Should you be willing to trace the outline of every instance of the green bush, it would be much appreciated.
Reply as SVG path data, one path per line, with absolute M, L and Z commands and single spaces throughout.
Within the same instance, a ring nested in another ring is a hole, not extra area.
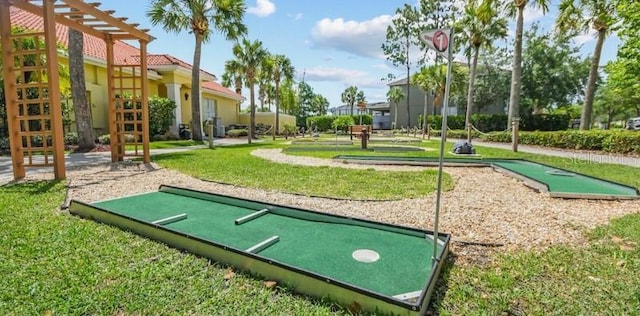
M 447 138 L 458 139 L 466 139 L 467 137 L 467 131 L 465 130 L 447 130 Z M 431 136 L 438 137 L 441 135 L 441 130 L 432 130 L 430 133 Z M 478 132 L 474 131 L 471 132 L 473 138 L 477 138 L 481 135 Z
M 177 105 L 173 100 L 156 96 L 149 98 L 148 102 L 149 108 L 149 130 L 150 136 L 157 135 L 162 135 L 167 132 L 173 123 L 174 115 L 174 111 Z
M 227 134 L 230 137 L 235 137 L 248 136 L 248 130 L 246 129 L 232 129 L 228 131 Z
M 535 115 L 525 115 L 521 116 L 519 128 L 524 131 L 554 131 L 567 130 L 570 124 L 571 119 L 570 115 L 566 114 L 537 114 Z
M 307 126 L 311 128 L 311 127 L 315 126 L 318 130 L 320 132 L 324 132 L 332 129 L 332 124 L 336 117 L 337 116 L 325 115 L 323 116 L 319 116 L 307 117 L 306 122 Z
M 354 114 L 352 117 L 354 122 L 354 126 L 355 124 L 360 125 L 372 125 L 373 119 L 371 115 L 367 114 L 362 114 L 361 116 L 358 114 Z M 362 117 L 362 124 L 360 124 L 360 120 Z
M 525 115 L 521 117 L 519 128 L 522 131 L 553 131 L 566 130 L 569 126 L 570 116 L 566 114 L 538 114 L 534 115 Z M 497 114 L 489 115 L 483 114 L 479 115 L 472 115 L 471 120 L 474 126 L 479 130 L 483 132 L 504 131 L 507 126 L 507 115 L 503 114 Z M 447 124 L 450 129 L 457 130 L 465 129 L 465 115 L 451 115 L 447 117 Z M 431 115 L 428 119 L 429 124 L 436 129 L 440 129 L 442 118 L 440 115 Z
M 505 114 L 496 114 L 492 115 L 482 114 L 473 114 L 472 117 L 472 122 L 475 128 L 483 132 L 500 131 L 504 131 L 507 126 L 508 116 Z
M 104 145 L 109 145 L 110 143 L 110 134 L 103 134 L 105 135 L 100 135 L 98 138 L 99 142 Z
M 335 120 L 332 123 L 332 128 L 337 129 L 344 132 L 347 132 L 349 126 L 351 125 L 355 125 L 355 122 L 352 116 L 346 115 L 340 115 L 342 116 L 337 116 Z
M 64 144 L 68 146 L 73 146 L 78 145 L 79 140 L 78 139 L 78 134 L 75 132 L 69 132 L 64 135 Z
M 8 137 L 0 137 L 0 151 L 8 151 L 10 148 L 10 142 Z
M 545 132 L 539 131 L 531 132 L 523 131 L 519 133 L 519 144 L 581 150 L 599 150 L 614 153 L 628 154 L 629 153 L 640 154 L 640 133 L 631 131 L 609 131 L 603 130 L 581 131 L 561 131 Z M 495 132 L 479 136 L 482 140 L 497 142 L 511 142 L 511 132 Z

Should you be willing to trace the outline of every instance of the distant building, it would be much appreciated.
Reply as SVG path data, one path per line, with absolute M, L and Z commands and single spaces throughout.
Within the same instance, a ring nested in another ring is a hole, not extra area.
M 373 129 L 391 129 L 391 121 L 389 103 L 387 102 L 374 102 L 372 103 L 367 103 L 365 109 L 364 113 L 371 115 L 373 118 Z M 351 115 L 351 105 L 342 105 L 340 106 L 328 109 L 328 112 L 332 115 Z M 360 111 L 358 107 L 354 105 L 353 112 L 354 116 L 360 114 Z

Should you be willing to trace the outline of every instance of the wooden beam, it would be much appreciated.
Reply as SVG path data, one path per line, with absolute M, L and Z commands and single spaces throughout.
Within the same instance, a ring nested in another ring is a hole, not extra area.
M 81 0 L 60 0 L 79 10 L 104 21 L 125 31 L 130 33 L 134 37 L 131 39 L 136 39 L 143 40 L 149 42 L 152 40 L 152 37 L 148 34 L 137 29 L 127 24 L 115 17 L 111 16 L 111 15 L 100 10 L 93 6 L 88 4 Z
M 13 72 L 14 58 L 12 51 L 13 46 L 11 32 L 10 3 L 4 0 L 0 0 L 0 37 L 2 50 L 4 87 L 5 93 L 6 107 L 12 164 L 13 175 L 16 181 L 25 177 L 24 160 L 22 149 L 22 139 L 19 135 L 20 130 L 17 107 L 17 92 L 15 82 L 16 82 L 15 73 Z
M 56 16 L 53 6 L 56 0 L 43 0 L 43 17 L 45 33 L 45 47 L 47 59 L 48 97 L 51 119 L 51 127 L 53 144 L 54 172 L 55 179 L 60 180 L 65 179 L 66 176 L 65 163 L 62 116 L 58 68 L 58 58 L 56 32 L 55 28 L 56 22 Z
M 98 38 L 104 39 L 105 37 L 104 33 L 98 31 L 92 28 L 79 23 L 60 15 L 56 15 L 55 19 L 56 23 L 62 24 L 75 29 L 84 33 L 94 36 Z M 42 8 L 27 2 L 23 1 L 16 1 L 12 4 L 18 8 L 38 16 L 42 16 Z

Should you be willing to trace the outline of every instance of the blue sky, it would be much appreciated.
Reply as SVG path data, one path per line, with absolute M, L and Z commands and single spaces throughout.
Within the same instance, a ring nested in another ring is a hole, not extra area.
M 248 8 L 245 20 L 248 30 L 247 37 L 251 40 L 259 39 L 270 53 L 288 55 L 296 69 L 296 79 L 301 80 L 304 74 L 305 81 L 311 85 L 316 93 L 324 95 L 330 102 L 331 107 L 340 106 L 340 94 L 350 85 L 355 85 L 364 92 L 368 102 L 386 101 L 386 82 L 379 80 L 389 73 L 402 77 L 406 70 L 394 68 L 385 58 L 380 47 L 385 37 L 386 26 L 390 24 L 395 9 L 404 5 L 407 1 L 387 0 L 325 0 L 320 2 L 285 0 L 247 0 L 246 4 Z M 192 35 L 185 32 L 177 35 L 164 32 L 160 27 L 153 27 L 146 16 L 149 1 L 104 0 L 100 8 L 115 10 L 114 16 L 127 16 L 129 23 L 139 23 L 141 28 L 149 28 L 150 34 L 156 38 L 148 47 L 149 52 L 157 54 L 166 53 L 192 64 L 194 40 Z M 233 58 L 231 51 L 232 43 L 225 41 L 219 34 L 215 34 L 211 41 L 203 46 L 201 67 L 221 78 L 226 60 Z M 538 21 L 549 30 L 555 21 L 556 11 L 553 5 L 545 16 L 540 10 L 529 8 L 525 11 L 525 28 L 534 21 Z M 615 36 L 605 42 L 601 65 L 614 58 L 619 41 Z M 586 34 L 575 39 L 576 45 L 582 45 L 583 56 L 590 56 L 595 42 L 592 34 Z

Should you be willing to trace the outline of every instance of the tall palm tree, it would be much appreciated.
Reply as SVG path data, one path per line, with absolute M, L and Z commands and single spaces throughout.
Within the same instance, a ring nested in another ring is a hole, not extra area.
M 507 8 L 508 12 L 511 17 L 516 16 L 516 29 L 514 45 L 511 86 L 509 102 L 508 124 L 507 128 L 511 128 L 511 122 L 513 118 L 519 116 L 519 105 L 521 89 L 522 48 L 523 38 L 524 10 L 529 3 L 534 7 L 542 9 L 543 13 L 547 13 L 550 0 L 507 0 Z
M 474 86 L 479 53 L 482 45 L 486 44 L 490 45 L 493 40 L 507 37 L 507 20 L 500 16 L 496 0 L 470 0 L 464 8 L 464 16 L 457 26 L 469 42 L 469 46 L 472 56 L 469 78 L 465 124 L 467 131 L 467 140 L 471 143 L 471 117 L 473 105 Z
M 202 130 L 200 104 L 200 73 L 201 45 L 210 41 L 214 31 L 218 31 L 228 40 L 235 40 L 246 33 L 247 29 L 243 22 L 243 18 L 246 8 L 243 0 L 152 0 L 147 15 L 154 26 L 160 24 L 166 32 L 179 33 L 186 30 L 193 34 L 195 38 L 195 45 L 192 69 L 191 97 L 192 121 L 192 136 L 194 140 L 202 141 Z
M 415 73 L 410 79 L 411 80 L 411 84 L 415 85 L 419 87 L 423 90 L 424 94 L 424 100 L 423 119 L 422 126 L 421 126 L 423 138 L 427 132 L 428 113 L 427 109 L 428 105 L 427 102 L 429 93 L 433 87 L 430 85 L 433 84 L 432 80 L 429 76 L 428 72 L 421 69 L 420 71 Z
M 88 101 L 84 68 L 83 33 L 72 28 L 68 29 L 68 40 L 69 66 L 71 85 L 71 92 L 77 133 L 78 135 L 78 146 L 81 151 L 89 151 L 95 147 L 95 134 L 93 127 L 91 112 Z
M 275 133 L 279 135 L 279 124 L 280 102 L 280 84 L 281 80 L 292 81 L 294 76 L 295 70 L 291 63 L 290 59 L 284 55 L 278 54 L 270 56 L 273 59 L 274 67 L 273 77 L 275 85 L 275 98 L 276 112 Z
M 236 59 L 243 70 L 245 78 L 245 82 L 249 88 L 250 92 L 250 124 L 248 142 L 250 145 L 255 135 L 255 114 L 256 110 L 255 99 L 255 86 L 256 74 L 264 59 L 268 54 L 267 50 L 262 46 L 262 42 L 258 40 L 250 41 L 245 38 L 241 42 L 235 43 L 232 50 Z
M 225 71 L 222 76 L 222 85 L 229 88 L 233 86 L 237 95 L 242 95 L 242 92 L 244 76 L 242 65 L 236 60 L 227 60 L 224 67 Z
M 350 105 L 350 115 L 354 116 L 353 115 L 354 111 L 354 105 L 363 102 L 365 102 L 364 93 L 363 91 L 359 91 L 357 87 L 355 86 L 350 86 L 343 91 L 341 95 L 341 101 L 349 105 Z
M 256 77 L 258 85 L 258 94 L 260 102 L 261 109 L 264 110 L 264 104 L 267 97 L 268 87 L 272 81 L 274 69 L 274 65 L 270 54 L 268 54 L 263 60 L 257 72 Z
M 397 125 L 398 107 L 399 102 L 406 96 L 401 88 L 396 86 L 388 90 L 386 95 L 388 102 L 393 103 L 395 104 L 394 109 L 395 113 L 394 117 L 393 128 L 395 129 Z
M 559 14 L 556 23 L 557 29 L 561 32 L 575 32 L 575 34 L 586 32 L 592 27 L 597 33 L 597 40 L 592 58 L 589 76 L 586 88 L 584 104 L 581 115 L 580 129 L 585 130 L 590 129 L 596 85 L 599 76 L 598 71 L 603 46 L 606 38 L 610 33 L 612 26 L 617 22 L 616 5 L 617 1 L 611 0 L 562 0 L 559 6 Z

